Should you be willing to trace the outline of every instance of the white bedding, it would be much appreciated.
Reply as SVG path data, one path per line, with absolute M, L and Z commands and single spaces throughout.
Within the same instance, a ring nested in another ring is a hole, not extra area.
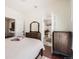
M 35 59 L 35 58 L 38 54 L 41 48 L 45 48 L 44 47 L 41 41 L 36 39 L 28 38 L 21 39 L 20 41 L 11 41 L 12 38 L 9 38 L 5 40 L 5 59 Z

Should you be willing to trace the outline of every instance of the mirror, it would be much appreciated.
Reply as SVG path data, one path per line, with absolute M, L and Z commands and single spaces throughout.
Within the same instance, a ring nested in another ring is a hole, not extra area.
M 10 25 L 10 31 L 15 31 L 15 22 L 13 21 L 11 22 L 10 23 L 11 27 Z
M 10 17 L 5 17 L 5 37 L 13 37 L 15 32 L 15 19 L 9 18 Z
M 38 24 L 37 23 L 33 23 L 32 26 L 32 31 L 38 31 Z
M 30 32 L 35 31 L 35 32 L 39 32 L 39 23 L 37 21 L 33 21 L 30 25 Z

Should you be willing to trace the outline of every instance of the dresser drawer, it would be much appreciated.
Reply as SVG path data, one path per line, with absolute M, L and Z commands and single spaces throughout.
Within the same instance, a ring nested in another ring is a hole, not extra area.
M 26 37 L 38 39 L 41 39 L 41 33 L 37 32 L 28 32 L 27 34 L 26 32 Z

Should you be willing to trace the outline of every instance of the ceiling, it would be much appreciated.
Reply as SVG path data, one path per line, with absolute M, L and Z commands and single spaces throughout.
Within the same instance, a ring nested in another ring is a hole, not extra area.
M 53 12 L 57 12 L 58 10 L 62 11 L 62 7 L 65 7 L 66 1 L 68 4 L 70 0 L 5 0 L 5 5 L 18 11 L 24 14 L 30 13 L 28 14 L 32 13 L 30 14 L 34 13 L 32 14 L 36 13 L 37 15 L 37 13 L 42 14 L 48 14 Z M 62 6 L 63 5 L 65 6 Z M 58 7 L 59 6 L 61 7 Z

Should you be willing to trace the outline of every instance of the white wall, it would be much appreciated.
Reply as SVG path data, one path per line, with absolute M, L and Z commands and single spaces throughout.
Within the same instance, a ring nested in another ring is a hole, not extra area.
M 55 22 L 54 20 L 55 24 L 54 29 L 56 31 L 72 31 L 72 20 L 71 15 L 72 17 L 71 12 L 71 0 L 55 0 L 52 4 L 52 11 L 54 14 L 54 18 Z
M 49 5 L 45 4 L 45 2 L 43 2 L 46 6 L 43 7 L 44 13 L 41 8 L 38 6 L 38 8 L 37 9 L 31 8 L 32 10 L 30 10 L 25 14 L 25 17 L 26 17 L 26 22 L 29 22 L 25 24 L 29 27 L 29 25 L 27 24 L 33 21 L 33 20 L 40 21 L 42 20 L 42 18 L 44 19 L 45 16 L 46 16 L 47 13 L 51 15 L 53 14 L 53 16 L 52 17 L 54 17 L 55 26 L 54 26 L 54 29 L 55 31 L 72 31 L 72 18 L 71 18 L 71 0 L 51 0 L 51 1 L 48 1 L 46 0 L 48 2 Z M 29 31 L 29 28 L 28 29 L 26 29 L 26 31 Z M 48 9 L 47 9 L 47 6 L 50 6 L 50 7 L 48 7 Z M 45 10 L 44 9 L 47 9 L 47 11 Z M 41 17 L 43 17 L 41 18 Z M 49 3 L 50 3 L 50 4 Z M 43 5 L 43 4 L 42 5 Z M 45 7 L 46 7 L 46 8 Z M 50 8 L 51 7 L 51 8 Z M 53 20 L 53 19 L 52 19 Z
M 51 11 L 50 9 L 49 11 L 50 7 L 47 12 L 45 11 L 43 12 L 39 7 L 36 9 L 32 8 L 32 10 L 27 11 L 26 15 L 24 12 L 25 18 L 25 31 L 28 32 L 30 31 L 30 23 L 33 21 L 38 21 L 40 24 L 40 31 L 42 34 L 42 41 L 44 37 L 43 33 L 44 35 L 44 28 L 43 24 L 44 26 L 43 22 L 47 14 L 48 15 L 52 16 L 52 18 L 53 22 L 51 23 L 55 22 L 54 26 L 51 27 L 54 27 L 54 31 L 72 31 L 72 25 L 71 12 L 71 4 L 70 0 L 52 0 L 54 1 L 50 1 L 54 3 L 50 3 L 51 8 L 52 6 Z M 48 3 L 49 3 L 49 2 L 48 1 Z
M 29 32 L 30 30 L 29 26 L 30 28 L 30 23 L 33 21 L 38 21 L 40 24 L 40 32 L 42 33 L 42 37 L 44 33 L 43 34 L 44 30 L 43 32 L 44 28 L 43 20 L 44 20 L 46 15 L 51 14 L 49 15 L 54 15 L 51 17 L 53 17 L 55 21 L 55 23 L 54 27 L 55 25 L 54 30 L 57 31 L 72 31 L 72 25 L 71 10 L 71 0 L 40 0 L 40 2 L 35 1 L 36 4 L 31 3 L 34 2 L 32 1 L 28 3 L 27 1 L 24 3 L 22 3 L 22 2 L 18 0 L 19 1 L 17 2 L 13 0 L 11 1 L 13 1 L 15 2 L 7 1 L 10 3 L 6 3 L 10 5 L 7 5 L 11 7 L 11 8 L 6 8 L 6 17 L 11 17 L 15 19 L 16 19 L 16 35 L 19 35 L 20 33 L 20 36 L 23 30 L 23 26 L 22 26 L 24 23 L 23 24 L 23 19 L 25 19 L 25 27 L 25 32 Z M 36 8 L 34 8 L 35 5 L 39 6 Z M 17 12 L 19 11 L 22 13 Z M 13 9 L 11 9 L 12 7 Z M 43 37 L 41 38 L 43 39 Z M 30 3 L 30 6 L 29 4 Z M 15 11 L 16 10 L 18 11 Z
M 5 11 L 5 17 L 9 17 L 15 19 L 15 36 L 22 35 L 23 29 L 23 25 L 24 19 L 22 14 L 15 10 L 6 6 Z

